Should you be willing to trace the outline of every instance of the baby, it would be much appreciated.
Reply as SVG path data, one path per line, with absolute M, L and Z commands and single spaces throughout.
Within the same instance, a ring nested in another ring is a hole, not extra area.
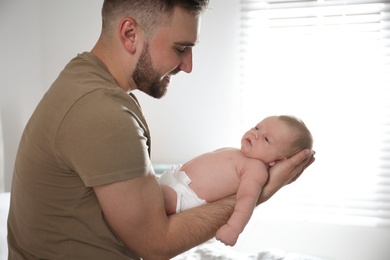
M 216 238 L 227 245 L 233 246 L 237 241 L 238 237 L 250 219 L 262 190 L 268 179 L 268 169 L 279 161 L 292 156 L 296 153 L 307 148 L 312 149 L 313 139 L 310 132 L 302 121 L 292 116 L 280 115 L 282 116 L 271 116 L 266 118 L 244 134 L 241 140 L 241 149 L 233 148 L 222 148 L 215 151 L 203 154 L 193 159 L 181 166 L 180 165 L 164 172 L 159 179 L 160 184 L 164 195 L 166 214 L 172 214 L 235 194 L 236 194 L 236 204 L 232 215 L 226 224 L 217 231 Z

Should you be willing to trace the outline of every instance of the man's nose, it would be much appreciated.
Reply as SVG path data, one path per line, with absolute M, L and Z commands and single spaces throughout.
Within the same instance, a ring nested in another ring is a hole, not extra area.
M 191 73 L 192 71 L 192 65 L 193 67 L 192 60 L 192 50 L 190 47 L 184 54 L 182 60 L 182 61 L 179 66 L 180 70 L 181 70 L 187 73 Z

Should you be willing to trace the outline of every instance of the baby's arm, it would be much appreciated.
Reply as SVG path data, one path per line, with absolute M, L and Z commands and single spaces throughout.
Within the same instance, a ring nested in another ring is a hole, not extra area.
M 233 246 L 236 242 L 240 233 L 241 233 L 250 219 L 262 190 L 262 188 L 268 180 L 268 172 L 266 166 L 263 164 L 259 165 L 258 163 L 251 163 L 249 167 L 249 164 L 241 177 L 240 185 L 239 186 L 236 197 L 236 204 L 232 215 L 226 224 L 219 229 L 216 234 L 216 238 L 227 245 Z

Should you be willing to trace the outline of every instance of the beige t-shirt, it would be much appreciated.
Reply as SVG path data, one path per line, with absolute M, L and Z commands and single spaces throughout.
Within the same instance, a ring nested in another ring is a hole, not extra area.
M 91 187 L 130 179 L 146 173 L 151 166 L 150 159 L 150 136 L 148 127 L 135 97 L 119 88 L 103 63 L 92 54 L 87 52 L 77 56 L 65 68 L 42 99 L 25 128 L 19 147 L 15 165 L 11 194 L 11 202 L 8 223 L 8 238 L 10 259 L 111 259 L 138 259 L 114 234 L 105 220 L 101 208 Z

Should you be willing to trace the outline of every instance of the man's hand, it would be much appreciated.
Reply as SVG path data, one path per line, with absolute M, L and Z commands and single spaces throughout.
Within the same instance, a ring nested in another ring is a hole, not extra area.
M 286 185 L 291 183 L 295 181 L 303 172 L 306 168 L 312 164 L 315 160 L 314 156 L 315 152 L 309 149 L 305 149 L 292 157 L 278 162 L 273 166 L 269 170 L 269 178 L 267 183 L 264 187 L 258 201 L 257 200 L 257 205 L 262 203 L 266 201 L 270 198 L 280 189 Z

